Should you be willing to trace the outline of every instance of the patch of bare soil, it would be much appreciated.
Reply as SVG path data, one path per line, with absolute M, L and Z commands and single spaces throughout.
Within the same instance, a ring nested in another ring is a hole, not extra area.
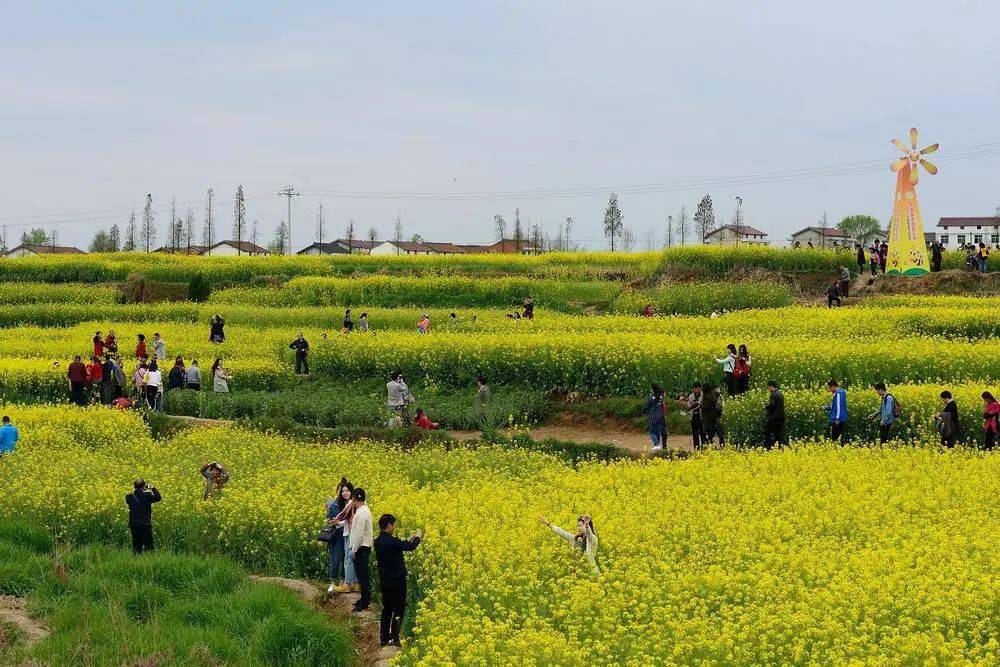
M 17 627 L 23 634 L 25 646 L 31 647 L 40 642 L 49 636 L 49 631 L 47 627 L 37 620 L 28 615 L 25 602 L 22 598 L 6 595 L 0 595 L 0 621 L 11 623 Z
M 994 295 L 1000 286 L 1000 273 L 983 273 L 955 270 L 950 270 L 918 276 L 897 276 L 891 275 L 879 276 L 868 285 L 868 279 L 864 277 L 858 294 L 877 295 L 881 294 L 926 295 Z
M 261 583 L 270 583 L 287 588 L 297 593 L 304 601 L 312 603 L 317 601 L 323 593 L 316 585 L 304 580 L 279 577 L 262 576 L 252 575 L 251 580 Z

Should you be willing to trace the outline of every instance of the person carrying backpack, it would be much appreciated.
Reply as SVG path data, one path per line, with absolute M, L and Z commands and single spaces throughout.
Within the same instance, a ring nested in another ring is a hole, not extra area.
M 880 422 L 879 433 L 879 440 L 882 445 L 889 441 L 892 427 L 901 414 L 901 408 L 899 403 L 893 395 L 887 392 L 887 388 L 884 382 L 880 382 L 874 386 L 877 394 L 881 397 L 880 409 L 871 414 L 870 418 L 878 417 Z

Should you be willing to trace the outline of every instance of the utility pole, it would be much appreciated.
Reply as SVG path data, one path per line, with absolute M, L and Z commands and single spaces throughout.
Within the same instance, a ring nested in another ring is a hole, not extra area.
M 299 196 L 300 193 L 295 190 L 292 186 L 287 186 L 278 192 L 278 196 L 287 196 L 287 209 L 288 213 L 287 220 L 287 243 L 286 254 L 291 254 L 291 231 L 292 227 L 291 220 L 291 202 L 293 196 Z
M 735 245 L 738 246 L 739 242 L 739 235 L 740 237 L 739 229 L 741 221 L 741 208 L 743 201 L 741 196 L 736 196 L 737 207 L 736 220 L 736 241 Z

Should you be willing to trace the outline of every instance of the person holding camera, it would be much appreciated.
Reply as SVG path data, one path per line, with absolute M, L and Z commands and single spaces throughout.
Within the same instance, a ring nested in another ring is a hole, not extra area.
M 380 642 L 382 646 L 391 645 L 400 646 L 400 630 L 405 613 L 407 592 L 407 570 L 404 557 L 404 552 L 416 550 L 422 536 L 422 531 L 418 530 L 405 541 L 394 535 L 396 519 L 392 514 L 383 514 L 379 520 L 380 535 L 374 540 L 374 547 L 382 597 L 382 609 L 380 621 Z
M 221 464 L 214 461 L 204 465 L 200 470 L 200 474 L 205 478 L 203 500 L 207 501 L 211 498 L 216 498 L 220 496 L 223 487 L 229 480 L 229 474 L 226 468 Z
M 129 510 L 129 529 L 132 537 L 133 553 L 138 554 L 154 550 L 154 546 L 152 530 L 152 504 L 161 501 L 161 496 L 157 489 L 140 478 L 134 481 L 134 491 L 124 497 Z

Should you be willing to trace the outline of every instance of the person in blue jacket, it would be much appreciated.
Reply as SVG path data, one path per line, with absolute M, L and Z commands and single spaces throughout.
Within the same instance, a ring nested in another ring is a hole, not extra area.
M 844 426 L 848 420 L 848 416 L 846 390 L 839 387 L 839 383 L 835 379 L 831 379 L 828 383 L 828 390 L 834 396 L 827 408 L 832 440 L 837 441 L 842 441 L 842 435 Z
M 15 444 L 19 439 L 19 433 L 17 428 L 12 424 L 9 416 L 5 415 L 2 418 L 2 426 L 0 426 L 0 457 L 6 454 L 14 452 Z

